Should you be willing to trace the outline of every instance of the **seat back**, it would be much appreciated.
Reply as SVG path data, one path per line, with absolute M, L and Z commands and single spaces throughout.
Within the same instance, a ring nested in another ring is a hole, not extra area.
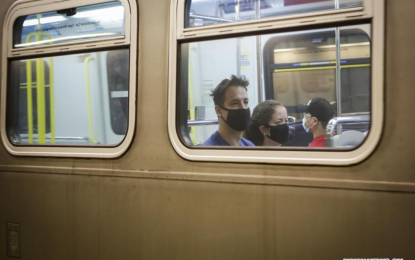
M 354 130 L 351 130 L 343 132 L 337 139 L 336 146 L 337 147 L 356 147 L 361 144 L 364 140 L 365 139 L 365 135 L 362 132 Z

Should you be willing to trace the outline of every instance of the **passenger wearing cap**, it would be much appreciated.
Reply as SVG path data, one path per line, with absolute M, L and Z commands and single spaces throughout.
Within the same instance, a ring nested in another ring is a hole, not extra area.
M 218 117 L 219 126 L 217 131 L 210 136 L 203 144 L 205 146 L 254 146 L 254 144 L 248 140 L 242 137 L 242 133 L 248 126 L 250 119 L 250 110 L 248 104 L 248 98 L 247 87 L 249 83 L 244 76 L 240 77 L 233 75 L 232 76 L 221 81 L 217 87 L 213 90 L 211 95 L 215 105 L 215 111 Z
M 325 147 L 325 143 L 326 127 L 329 121 L 333 118 L 334 114 L 333 108 L 328 101 L 320 97 L 311 99 L 307 105 L 300 105 L 297 107 L 298 111 L 304 113 L 303 122 L 303 126 L 306 132 L 310 132 L 313 136 L 313 140 L 309 145 L 309 147 Z

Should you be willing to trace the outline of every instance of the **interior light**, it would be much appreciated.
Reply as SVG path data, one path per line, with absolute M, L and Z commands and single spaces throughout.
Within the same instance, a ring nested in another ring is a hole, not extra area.
M 61 16 L 50 16 L 52 17 L 48 17 L 42 18 L 40 20 L 40 24 L 47 24 L 51 23 L 64 21 L 67 20 L 65 17 Z M 32 19 L 24 21 L 23 26 L 24 27 L 36 25 L 38 25 L 39 21 L 38 19 Z
M 299 51 L 297 50 L 305 50 L 308 48 L 288 48 L 286 49 L 274 49 L 274 51 L 275 53 L 282 52 Z
M 363 42 L 361 43 L 353 43 L 345 44 L 341 44 L 340 47 L 349 47 L 362 46 L 366 46 L 371 44 L 368 42 Z M 334 48 L 337 46 L 335 45 L 326 45 L 322 46 L 318 46 L 317 48 Z

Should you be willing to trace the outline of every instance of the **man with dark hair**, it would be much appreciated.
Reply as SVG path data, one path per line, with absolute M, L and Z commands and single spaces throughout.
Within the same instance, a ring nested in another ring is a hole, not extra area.
M 313 139 L 309 146 L 310 147 L 324 147 L 325 143 L 326 127 L 329 121 L 333 118 L 334 114 L 333 108 L 328 101 L 320 97 L 316 97 L 309 101 L 308 105 L 299 105 L 297 108 L 298 111 L 304 113 L 303 122 L 303 126 L 306 132 L 309 132 L 313 134 Z
M 242 137 L 242 133 L 248 126 L 250 118 L 250 110 L 248 106 L 248 98 L 247 87 L 249 83 L 244 76 L 240 77 L 233 75 L 231 77 L 221 81 L 217 87 L 213 90 L 211 95 L 213 98 L 215 106 L 215 111 L 218 117 L 219 123 L 219 129 L 202 144 L 206 146 L 254 146 L 252 142 Z

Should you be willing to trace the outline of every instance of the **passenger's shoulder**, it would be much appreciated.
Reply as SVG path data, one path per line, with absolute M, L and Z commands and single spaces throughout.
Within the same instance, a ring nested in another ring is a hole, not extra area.
M 246 146 L 255 146 L 252 142 L 247 139 L 246 139 L 242 137 L 241 139 L 242 143 Z
M 201 145 L 206 146 L 213 146 L 218 145 L 217 134 L 218 132 L 217 131 L 215 132 Z

